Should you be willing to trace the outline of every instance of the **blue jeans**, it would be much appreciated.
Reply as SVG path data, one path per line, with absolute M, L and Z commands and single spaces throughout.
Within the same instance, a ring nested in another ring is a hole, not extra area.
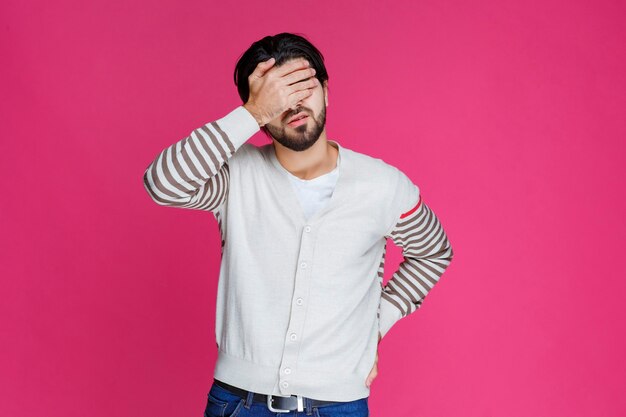
M 266 403 L 256 402 L 252 402 L 252 393 L 249 393 L 247 398 L 242 398 L 226 389 L 213 383 L 208 394 L 207 404 L 204 413 L 204 417 L 292 417 L 296 416 L 325 417 L 369 417 L 368 397 L 363 398 L 352 401 L 320 406 L 312 406 L 306 399 L 304 405 L 304 411 L 293 410 L 288 412 L 279 413 L 270 411 Z

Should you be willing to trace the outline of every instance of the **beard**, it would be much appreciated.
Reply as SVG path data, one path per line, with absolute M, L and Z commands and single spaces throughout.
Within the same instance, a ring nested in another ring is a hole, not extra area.
M 285 125 L 278 128 L 269 124 L 265 125 L 272 138 L 285 147 L 295 151 L 303 151 L 311 147 L 319 138 L 325 126 L 326 114 L 326 106 L 323 106 L 321 111 L 316 119 L 311 113 L 307 112 L 308 118 L 306 123 L 293 128 Z M 287 119 L 301 111 L 301 109 L 297 109 Z

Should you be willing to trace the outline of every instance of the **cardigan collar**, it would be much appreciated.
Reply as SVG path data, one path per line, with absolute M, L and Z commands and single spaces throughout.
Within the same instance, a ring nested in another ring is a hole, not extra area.
M 338 176 L 333 193 L 327 203 L 315 213 L 307 220 L 303 209 L 296 193 L 288 177 L 289 172 L 286 168 L 282 166 L 276 155 L 274 144 L 269 144 L 267 147 L 269 158 L 273 166 L 278 173 L 277 178 L 279 189 L 284 190 L 281 196 L 287 204 L 291 206 L 292 210 L 289 210 L 300 224 L 313 224 L 322 219 L 325 215 L 342 201 L 347 190 L 345 190 L 346 175 L 346 165 L 350 165 L 346 158 L 348 150 L 340 145 L 337 141 L 327 139 L 329 143 L 336 145 L 338 152 L 337 164 Z

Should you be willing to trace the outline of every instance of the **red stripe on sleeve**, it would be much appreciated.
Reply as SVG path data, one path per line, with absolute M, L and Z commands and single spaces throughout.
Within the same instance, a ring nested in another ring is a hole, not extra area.
M 400 219 L 404 218 L 408 216 L 414 212 L 418 209 L 422 201 L 422 198 L 421 193 L 418 200 L 418 202 L 415 207 L 405 213 L 401 214 Z

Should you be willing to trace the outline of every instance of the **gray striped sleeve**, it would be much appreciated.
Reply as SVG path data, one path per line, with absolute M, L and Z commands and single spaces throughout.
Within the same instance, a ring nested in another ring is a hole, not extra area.
M 420 308 L 425 297 L 432 289 L 449 265 L 453 257 L 453 251 L 446 234 L 439 220 L 433 211 L 424 203 L 417 187 L 413 185 L 414 189 L 413 195 L 417 194 L 418 198 L 407 211 L 401 214 L 386 237 L 392 239 L 394 243 L 401 248 L 404 259 L 382 290 L 379 309 L 380 331 L 382 338 L 396 322 Z
M 192 131 L 190 135 L 164 149 L 150 164 L 144 172 L 143 183 L 146 190 L 153 201 L 160 205 L 210 211 L 215 211 L 224 203 L 228 194 L 230 171 L 228 161 L 235 153 L 260 127 L 254 118 L 242 105 L 222 118 L 208 123 Z

